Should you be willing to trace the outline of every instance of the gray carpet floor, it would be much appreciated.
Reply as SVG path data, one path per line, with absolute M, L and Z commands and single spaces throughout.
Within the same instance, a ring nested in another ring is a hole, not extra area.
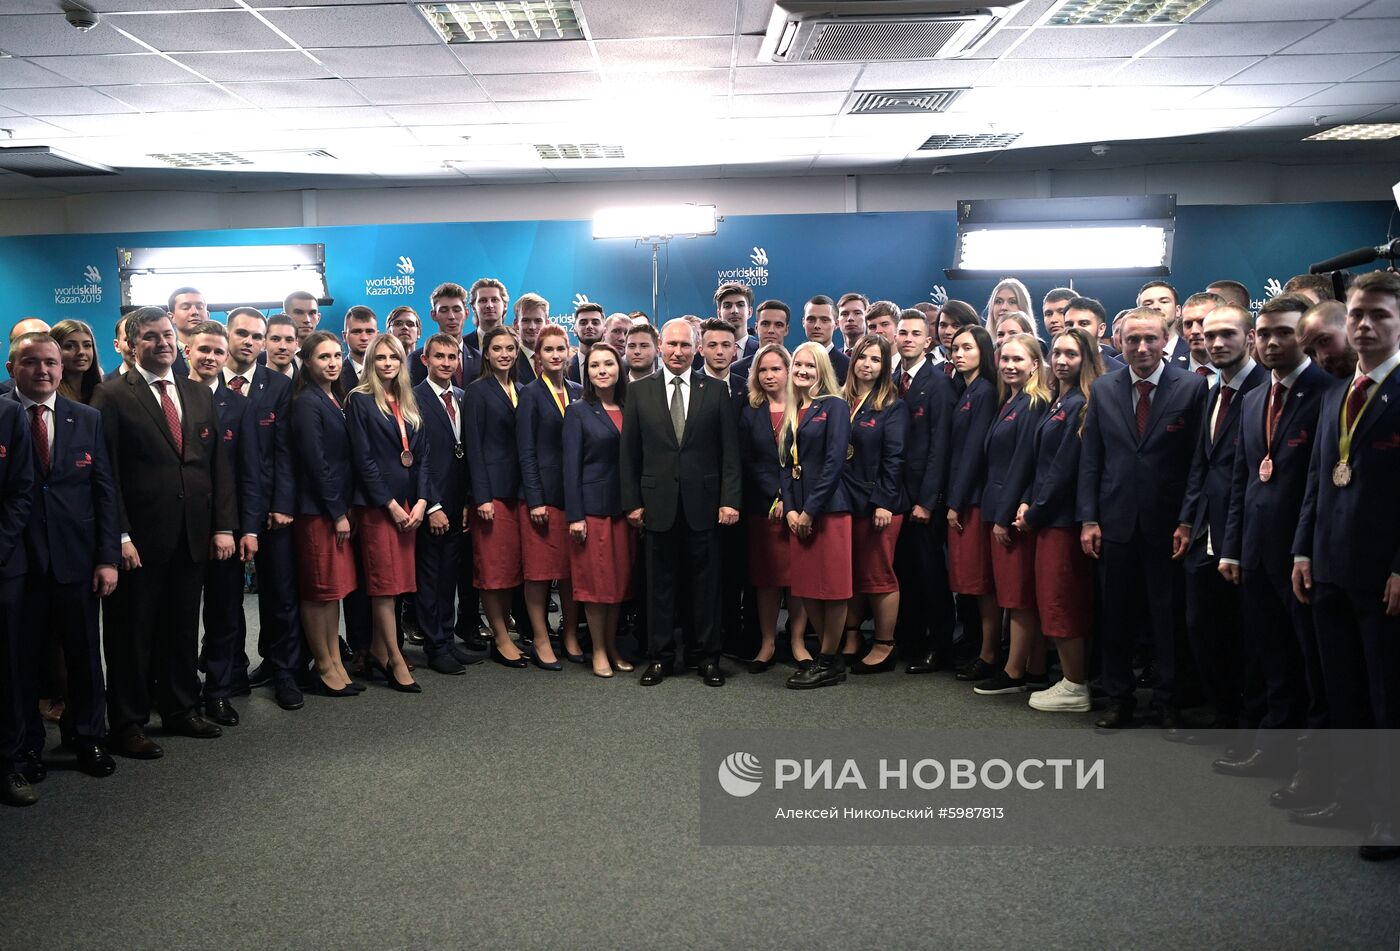
M 304 710 L 283 713 L 264 690 L 236 701 L 244 722 L 214 742 L 160 737 L 167 756 L 151 764 L 120 760 L 116 776 L 98 781 L 71 770 L 57 751 L 37 808 L 0 810 L 0 947 L 7 948 L 534 948 L 1389 948 L 1400 931 L 1400 864 L 1370 866 L 1349 848 L 1207 849 L 712 847 L 698 844 L 697 733 L 708 728 L 981 726 L 1087 728 L 1090 716 L 1036 714 L 1022 698 L 978 697 L 946 675 L 915 677 L 892 673 L 810 693 L 783 690 L 784 667 L 752 676 L 728 661 L 729 685 L 707 689 L 692 674 L 643 690 L 632 674 L 604 681 L 571 664 L 559 674 L 481 665 L 456 678 L 434 675 L 413 650 L 424 693 L 409 697 L 377 685 L 353 700 L 309 696 Z

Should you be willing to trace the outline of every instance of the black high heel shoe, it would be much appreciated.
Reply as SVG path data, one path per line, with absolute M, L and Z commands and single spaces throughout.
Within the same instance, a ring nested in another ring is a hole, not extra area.
M 897 666 L 898 659 L 893 648 L 894 640 L 883 640 L 878 638 L 873 641 L 873 645 L 889 645 L 891 649 L 885 659 L 875 664 L 868 664 L 861 661 L 850 664 L 848 672 L 854 675 L 863 675 L 876 674 L 891 671 Z
M 524 654 L 517 658 L 511 659 L 504 656 L 500 651 L 494 640 L 490 644 L 490 659 L 497 664 L 510 668 L 517 669 L 522 669 L 528 667 L 530 662 Z
M 323 696 L 332 697 L 346 697 L 358 695 L 358 691 L 353 690 L 348 687 L 340 688 L 333 688 L 322 679 L 318 677 L 319 685 L 319 691 Z
M 536 667 L 542 670 L 553 671 L 562 671 L 562 664 L 558 657 L 557 652 L 555 659 L 551 662 L 546 662 L 541 659 L 538 650 L 531 654 L 530 661 Z
M 388 667 L 372 655 L 369 659 L 369 664 L 374 671 L 384 677 L 390 687 L 399 692 L 408 693 L 421 693 L 423 688 L 415 681 L 411 681 L 407 684 L 398 682 Z

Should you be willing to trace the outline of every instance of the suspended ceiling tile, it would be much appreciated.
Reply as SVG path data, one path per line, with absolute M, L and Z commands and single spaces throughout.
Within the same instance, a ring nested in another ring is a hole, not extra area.
M 595 97 L 603 90 L 602 82 L 597 73 L 591 72 L 534 75 L 528 74 L 494 75 L 477 77 L 479 84 L 494 101 L 550 100 L 583 99 Z
M 226 53 L 190 53 L 177 55 L 175 59 L 213 80 L 223 82 L 256 81 L 284 81 L 302 79 L 328 78 L 332 73 L 298 50 L 283 51 Z
M 909 88 L 937 88 L 973 86 L 991 67 L 991 62 L 979 60 L 950 60 L 928 60 L 909 62 L 891 62 L 866 64 L 856 85 L 857 89 L 866 90 Z
M 643 12 L 634 0 L 586 0 L 582 7 L 590 37 L 597 39 L 690 36 L 731 34 L 735 31 L 737 4 L 732 0 L 706 0 L 702 4 L 682 0 L 659 0 L 647 3 Z
M 413 126 L 444 126 L 485 124 L 500 122 L 502 116 L 494 103 L 455 104 L 385 106 L 382 110 L 396 122 Z
M 29 115 L 70 115 L 128 113 L 136 110 L 92 89 L 77 87 L 64 88 L 39 88 L 4 90 L 0 91 L 0 104 Z
M 1191 100 L 1184 108 L 1227 108 L 1272 106 L 1277 108 L 1289 105 L 1328 89 L 1328 84 L 1270 84 L 1266 85 L 1240 85 L 1218 86 Z
M 165 112 L 178 110 L 201 111 L 220 109 L 247 109 L 248 103 L 209 83 L 196 83 L 187 85 L 174 85 L 170 84 L 143 86 L 139 85 L 95 87 L 108 94 L 119 99 L 144 112 Z
M 730 37 L 701 37 L 693 36 L 667 39 L 606 40 L 595 43 L 603 70 L 611 72 L 647 72 L 704 68 L 725 68 L 730 67 L 734 40 Z
M 1342 56 L 1328 55 L 1298 55 L 1288 54 L 1270 57 L 1228 79 L 1228 84 L 1294 83 L 1299 82 L 1337 82 L 1351 78 L 1386 61 L 1390 55 L 1381 53 Z
M 121 18 L 120 28 L 153 47 L 164 52 L 191 51 L 227 51 L 277 49 L 287 48 L 289 44 L 255 16 L 242 9 L 220 12 L 194 12 L 144 15 Z
M 1266 60 L 1260 57 L 1187 57 L 1152 59 L 1144 58 L 1131 61 L 1114 71 L 1108 81 L 1116 84 L 1148 86 L 1161 85 L 1188 85 L 1203 84 L 1212 85 L 1223 82 L 1249 68 Z
M 234 83 L 228 84 L 228 89 L 255 106 L 262 108 L 275 108 L 360 106 L 365 104 L 365 100 L 358 90 L 347 81 L 336 79 L 302 80 L 301 81 Z
M 860 64 L 793 64 L 779 67 L 742 67 L 734 70 L 734 90 L 736 94 L 765 94 L 848 90 L 861 72 Z
M 62 13 L 53 14 L 4 16 L 0 23 L 4 27 L 0 37 L 0 48 L 16 56 L 71 55 L 144 52 L 142 47 L 113 30 L 109 21 L 100 23 L 90 31 L 80 33 L 68 25 Z
M 1191 23 L 1226 23 L 1253 24 L 1263 20 L 1318 20 L 1346 16 L 1365 4 L 1366 0 L 1216 0 L 1191 18 Z
M 388 105 L 438 103 L 462 103 L 481 102 L 486 100 L 486 94 L 475 81 L 468 77 L 406 77 L 402 78 L 356 79 L 353 84 L 363 97 L 374 105 Z
M 0 89 L 15 88 L 39 88 L 71 85 L 73 81 L 62 75 L 42 67 L 37 61 L 28 61 L 17 58 L 0 58 Z
M 477 75 L 520 73 L 544 73 L 586 71 L 597 67 L 590 45 L 584 41 L 552 41 L 541 42 L 456 44 L 450 50 L 468 71 Z
M 465 75 L 465 69 L 445 46 L 437 44 L 370 48 L 320 48 L 308 49 L 331 73 L 347 79 L 379 77 L 390 78 L 409 75 L 460 76 Z
M 1394 53 L 1400 49 L 1400 16 L 1387 19 L 1348 20 L 1334 22 L 1313 34 L 1288 47 L 1288 52 L 1300 54 L 1308 53 L 1346 55 L 1369 52 Z
M 1300 106 L 1324 105 L 1329 106 L 1335 105 L 1339 106 L 1373 104 L 1389 106 L 1400 101 L 1400 81 L 1393 82 L 1353 82 L 1338 84 L 1298 102 Z
M 1147 54 L 1153 57 L 1188 56 L 1208 56 L 1269 55 L 1288 47 L 1325 25 L 1325 21 L 1255 22 L 1244 28 L 1234 24 L 1211 24 L 1187 23 Z
M 1065 58 L 1048 60 L 1008 60 L 997 62 L 979 80 L 978 85 L 1057 86 L 1068 85 L 1091 85 L 1105 79 L 1109 73 L 1127 60 Z
M 145 83 L 149 84 L 168 83 L 187 83 L 199 81 L 197 77 L 159 55 L 148 54 L 120 54 L 93 56 L 43 57 L 32 61 L 82 85 L 107 85 Z
M 401 3 L 338 7 L 325 7 L 302 9 L 270 9 L 262 11 L 264 16 L 304 48 L 329 48 L 428 45 L 440 42 L 438 34 L 412 4 Z
M 1154 41 L 1172 31 L 1174 27 L 1144 26 L 1106 27 L 1100 26 L 1083 26 L 1079 27 L 1044 27 L 1031 31 L 1025 40 L 1008 53 L 1008 58 L 1021 59 L 1048 59 L 1067 56 L 1082 58 L 1107 58 L 1132 56 Z
M 734 96 L 731 105 L 731 115 L 740 118 L 757 117 L 804 116 L 834 116 L 840 112 L 847 98 L 846 92 L 830 93 L 803 93 L 779 95 Z

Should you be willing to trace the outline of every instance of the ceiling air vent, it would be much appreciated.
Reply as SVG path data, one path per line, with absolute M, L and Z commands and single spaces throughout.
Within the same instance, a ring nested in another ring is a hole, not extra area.
M 915 89 L 870 91 L 854 94 L 846 113 L 856 115 L 923 114 L 944 112 L 965 89 Z
M 45 146 L 13 146 L 0 148 L 0 169 L 36 178 L 76 177 L 118 174 L 112 168 L 94 163 L 90 163 Z
M 930 136 L 919 148 L 920 151 L 960 150 L 966 149 L 1005 148 L 1018 140 L 1022 133 L 981 133 L 977 134 L 938 134 Z
M 982 5 L 973 0 L 777 0 L 758 58 L 778 62 L 890 61 L 947 58 L 968 55 L 980 47 L 1024 5 L 1025 0 L 994 6 Z
M 625 158 L 622 145 L 578 144 L 551 144 L 535 143 L 535 147 L 540 158 L 544 160 L 616 159 Z
M 219 151 L 213 152 L 152 153 L 147 156 L 175 168 L 195 168 L 246 165 L 254 164 L 252 160 L 235 153 Z

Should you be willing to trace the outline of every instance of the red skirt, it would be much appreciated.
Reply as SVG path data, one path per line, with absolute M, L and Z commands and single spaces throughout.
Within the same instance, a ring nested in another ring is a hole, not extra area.
M 416 571 L 415 552 L 416 532 L 400 532 L 385 508 L 356 506 L 354 510 L 359 534 L 359 545 L 367 595 L 371 597 L 384 597 L 414 592 L 416 588 Z
M 883 530 L 876 530 L 871 516 L 855 517 L 852 524 L 852 544 L 853 590 L 855 594 L 883 594 L 899 591 L 899 586 L 893 568 L 894 550 L 904 519 L 904 515 L 894 515 L 889 525 Z
M 823 514 L 815 519 L 812 533 L 805 542 L 789 531 L 790 596 L 825 601 L 848 600 L 852 595 L 851 540 L 851 516 L 849 512 Z
M 529 509 L 522 504 L 519 509 L 520 545 L 524 579 L 528 581 L 551 581 L 570 578 L 570 550 L 572 546 L 563 509 L 547 505 L 548 518 L 546 526 L 536 526 L 529 516 Z
M 299 596 L 301 600 L 322 603 L 339 601 L 355 590 L 358 585 L 352 544 L 348 539 L 342 547 L 337 547 L 334 520 L 326 516 L 296 515 L 293 524 L 293 533 L 296 556 Z
M 980 506 L 973 506 L 961 514 L 962 532 L 949 528 L 947 535 L 949 588 L 956 594 L 971 595 L 983 595 L 994 593 L 994 583 L 988 533 L 981 520 Z
M 789 540 L 792 534 L 783 520 L 775 521 L 757 513 L 746 516 L 750 579 L 755 588 L 786 588 L 790 585 Z
M 473 507 L 471 521 L 474 587 L 481 590 L 500 590 L 518 587 L 523 581 L 519 521 L 522 507 L 521 500 L 493 499 L 494 517 L 492 521 L 482 520 Z
M 991 537 L 992 526 L 988 525 L 986 529 L 987 544 L 990 549 L 995 591 L 999 608 L 1011 610 L 1036 609 L 1035 571 L 1036 539 L 1034 535 L 1018 532 L 1013 527 L 1010 531 L 1012 545 L 1008 548 L 998 543 Z
M 636 551 L 636 533 L 623 517 L 586 516 L 587 536 L 582 545 L 569 538 L 568 547 L 573 596 L 576 600 L 594 604 L 619 604 L 631 597 L 632 570 Z
M 1094 588 L 1093 565 L 1081 548 L 1079 529 L 1074 527 L 1050 527 L 1036 532 L 1035 577 L 1035 592 L 1043 633 L 1050 637 L 1071 638 L 1088 636 L 1092 628 Z

